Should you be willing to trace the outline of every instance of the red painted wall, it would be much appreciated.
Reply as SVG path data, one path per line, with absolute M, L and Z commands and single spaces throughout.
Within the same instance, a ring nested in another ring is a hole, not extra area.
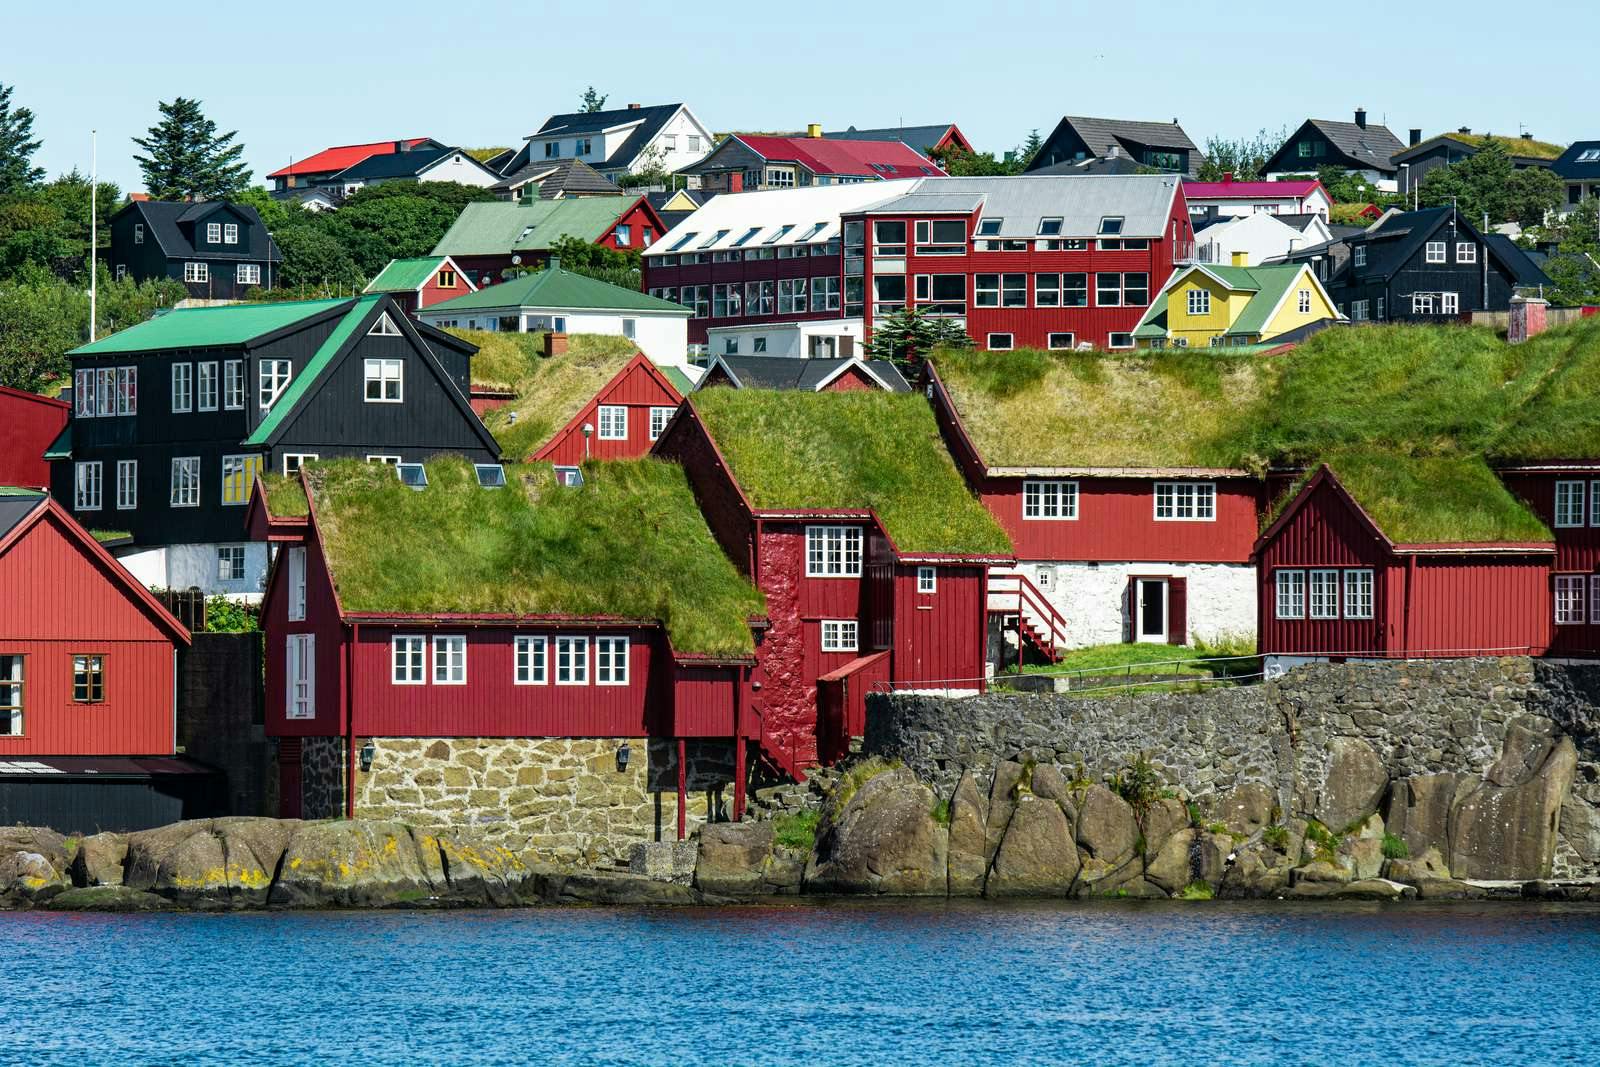
M 280 544 L 264 596 L 260 617 L 265 636 L 265 731 L 272 736 L 338 736 L 346 732 L 344 629 L 318 541 L 313 537 L 306 546 L 307 604 L 305 621 L 288 622 L 289 590 L 287 556 L 292 544 Z M 286 636 L 293 633 L 314 633 L 316 693 L 313 718 L 292 720 L 287 717 Z
M 1553 618 L 1548 555 L 1502 556 L 1418 557 L 1411 608 L 1413 636 L 1409 647 L 1413 654 L 1459 654 L 1463 650 L 1497 650 L 1504 654 L 1542 654 L 1550 647 Z
M 66 532 L 65 519 L 50 512 L 31 526 L 0 558 L 0 654 L 24 655 L 24 737 L 0 737 L 0 759 L 45 755 L 170 755 L 174 754 L 174 641 L 168 632 L 154 622 L 149 609 L 112 575 L 111 565 L 90 554 Z M 72 660 L 75 653 L 104 656 L 105 701 L 97 704 L 75 704 L 72 699 Z
M 420 310 L 441 302 L 464 295 L 472 291 L 458 272 L 455 285 L 448 288 L 439 285 L 440 271 L 435 271 L 424 284 L 418 293 L 413 295 L 412 302 L 417 304 L 417 308 L 407 307 L 408 311 Z
M 1554 523 L 1555 482 L 1562 480 L 1580 480 L 1587 483 L 1591 494 L 1600 478 L 1600 470 L 1575 469 L 1569 472 L 1505 472 L 1501 477 L 1510 490 L 1525 501 L 1550 528 L 1555 538 L 1556 552 L 1552 567 L 1553 574 L 1593 575 L 1600 572 L 1600 526 L 1556 527 Z M 1547 584 L 1544 600 L 1549 609 L 1546 614 L 1551 623 L 1550 643 L 1552 652 L 1577 655 L 1600 655 L 1600 623 L 1554 626 L 1553 581 Z M 1592 605 L 1587 617 L 1592 620 L 1594 616 Z M 1589 591 L 1592 595 L 1594 588 L 1591 580 Z
M 823 391 L 832 392 L 845 392 L 881 390 L 882 386 L 871 380 L 857 368 L 853 367 L 837 377 L 825 387 Z
M 671 704 L 672 713 L 662 732 L 679 737 L 731 737 L 735 735 L 736 693 L 741 682 L 740 669 L 729 667 L 689 667 L 677 666 L 673 672 Z M 749 716 L 745 726 L 745 734 L 751 734 L 755 716 Z
M 649 437 L 651 406 L 678 407 L 682 397 L 649 371 L 640 361 L 636 360 L 630 368 L 598 393 L 583 409 L 572 424 L 560 431 L 534 454 L 533 459 L 561 465 L 577 465 L 586 458 L 609 459 L 636 458 L 647 454 L 655 444 Z M 622 405 L 628 407 L 628 433 L 626 440 L 604 440 L 599 437 L 597 410 L 600 405 Z M 593 426 L 596 433 L 588 440 L 587 453 L 582 427 L 585 423 Z
M 742 284 L 749 281 L 773 280 L 802 277 L 807 278 L 833 277 L 841 279 L 841 310 L 828 311 L 690 319 L 688 325 L 688 343 L 706 344 L 708 327 L 830 320 L 842 318 L 842 252 L 829 255 L 793 258 L 711 263 L 706 252 L 707 261 L 667 267 L 656 265 L 661 257 L 655 256 L 645 258 L 643 285 L 646 291 L 671 288 L 676 292 L 666 298 L 678 300 L 683 285 Z
M 666 229 L 655 211 L 649 206 L 648 201 L 641 197 L 634 204 L 621 214 L 614 225 L 595 242 L 601 245 L 613 249 L 641 251 L 661 236 Z M 619 226 L 629 226 L 629 240 L 625 243 L 621 241 L 617 232 Z M 646 240 L 643 231 L 648 226 L 651 230 L 650 240 Z
M 986 649 L 985 611 L 986 607 L 987 567 L 937 565 L 934 594 L 919 593 L 915 565 L 897 565 L 894 575 L 894 640 L 893 681 L 931 688 L 981 688 L 985 671 Z
M 68 405 L 61 401 L 6 387 L 0 387 L 0 485 L 48 488 L 50 484 L 49 464 L 43 459 L 43 454 L 65 427 L 70 413 Z

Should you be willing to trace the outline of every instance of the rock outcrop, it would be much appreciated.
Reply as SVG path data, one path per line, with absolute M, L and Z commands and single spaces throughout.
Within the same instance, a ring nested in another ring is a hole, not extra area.
M 936 801 L 932 791 L 909 770 L 894 767 L 867 779 L 836 812 L 830 804 L 817 829 L 815 852 L 806 868 L 805 881 L 808 890 L 849 894 L 944 895 L 948 892 L 948 832 L 932 817 Z

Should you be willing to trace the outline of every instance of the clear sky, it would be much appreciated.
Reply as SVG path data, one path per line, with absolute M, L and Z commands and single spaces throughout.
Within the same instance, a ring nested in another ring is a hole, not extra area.
M 337 4 L 187 5 L 154 15 L 125 2 L 7 3 L 0 38 L 0 82 L 14 85 L 14 103 L 33 108 L 44 145 L 36 160 L 52 174 L 89 163 L 90 128 L 99 128 L 99 174 L 128 190 L 141 184 L 130 140 L 155 122 L 157 100 L 197 96 L 222 130 L 237 129 L 257 177 L 329 145 L 423 135 L 468 147 L 517 144 L 550 114 L 575 109 L 580 91 L 591 82 L 615 104 L 686 101 L 713 131 L 957 122 L 979 149 L 1003 151 L 1037 128 L 1046 134 L 1063 113 L 1145 120 L 1179 119 L 1195 141 L 1295 126 L 1306 117 L 1345 119 L 1360 105 L 1404 139 L 1410 126 L 1432 135 L 1458 126 L 1560 142 L 1600 136 L 1600 66 L 1594 59 L 1600 12 L 1595 0 L 1417 0 L 1373 5 L 1125 0 L 1051 3 L 838 2 L 628 3 L 574 0 L 559 4 L 416 0 Z

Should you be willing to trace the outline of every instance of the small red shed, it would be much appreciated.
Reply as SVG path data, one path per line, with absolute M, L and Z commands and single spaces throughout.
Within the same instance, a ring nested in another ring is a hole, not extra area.
M 50 485 L 50 469 L 43 455 L 67 426 L 71 410 L 65 401 L 0 385 L 0 485 L 46 488 Z

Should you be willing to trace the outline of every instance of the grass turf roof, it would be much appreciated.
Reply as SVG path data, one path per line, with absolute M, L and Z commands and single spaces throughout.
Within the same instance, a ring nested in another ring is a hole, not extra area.
M 1349 493 L 1391 541 L 1398 544 L 1551 542 L 1551 532 L 1523 502 L 1514 497 L 1482 459 L 1474 456 L 1414 457 L 1366 451 L 1354 451 L 1330 455 L 1324 460 Z
M 303 486 L 298 477 L 268 473 L 261 476 L 271 518 L 304 518 L 309 510 Z
M 549 466 L 508 466 L 505 489 L 480 489 L 470 463 L 444 458 L 427 464 L 429 486 L 417 492 L 401 484 L 391 468 L 347 459 L 305 468 L 328 558 L 345 610 L 355 612 L 463 612 L 608 616 L 661 620 L 676 651 L 710 655 L 748 655 L 754 651 L 748 618 L 765 610 L 764 597 L 732 566 L 711 535 L 680 467 L 652 459 L 586 463 L 584 487 L 558 487 Z
M 510 404 L 488 413 L 483 419 L 507 458 L 527 458 L 576 415 L 638 352 L 637 345 L 624 337 L 603 335 L 571 335 L 567 353 L 547 358 L 542 355 L 544 335 L 451 329 L 451 333 L 480 347 L 473 361 L 473 383 L 511 388 L 518 395 Z
M 1600 459 L 1600 317 L 1590 317 L 1559 329 L 1551 330 L 1512 350 L 1520 387 L 1516 391 L 1514 410 L 1488 450 L 1495 459 L 1513 462 Z
M 693 404 L 754 507 L 761 509 L 874 509 L 901 552 L 1009 555 L 1012 550 L 1005 533 L 967 487 L 943 443 L 929 405 L 920 395 L 879 392 L 813 393 L 751 389 L 717 389 L 696 393 Z

